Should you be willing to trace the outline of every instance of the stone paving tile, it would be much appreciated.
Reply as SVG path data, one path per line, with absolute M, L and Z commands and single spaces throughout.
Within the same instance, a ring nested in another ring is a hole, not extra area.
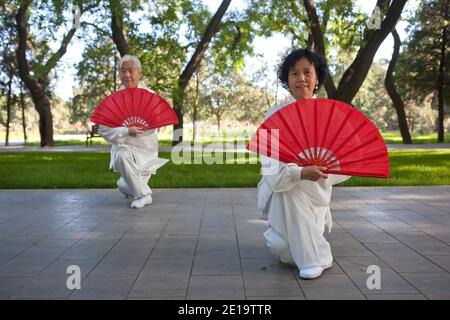
M 19 292 L 21 288 L 31 281 L 32 277 L 12 277 L 0 276 L 0 293 L 5 294 L 5 296 L 7 296 L 13 293 Z
M 158 238 L 155 237 L 143 239 L 141 238 L 124 237 L 117 241 L 114 246 L 108 254 L 109 255 L 117 254 L 121 254 L 127 252 L 139 252 L 143 251 L 147 252 L 151 252 L 154 247 L 156 243 Z
M 397 273 L 386 265 L 382 260 L 375 257 L 338 257 L 336 259 L 345 272 L 356 286 L 360 289 L 362 293 L 366 295 L 385 294 L 418 294 L 419 292 Z M 367 283 L 373 272 L 367 273 L 368 266 L 376 266 L 380 268 L 380 288 L 369 289 Z
M 270 259 L 242 259 L 243 276 L 246 295 L 255 297 L 262 296 L 275 296 L 279 295 L 286 296 L 303 296 L 303 293 L 289 265 L 280 263 L 277 259 L 272 258 Z
M 221 299 L 228 300 L 228 299 L 241 300 L 245 298 L 244 286 L 243 282 L 242 275 L 224 275 L 218 276 L 191 276 L 187 293 L 187 299 L 212 300 L 217 300 Z
M 448 272 L 450 272 L 450 256 L 446 255 L 444 256 L 426 256 L 426 258 L 427 258 L 442 268 Z
M 71 275 L 67 271 L 69 266 L 77 266 L 80 268 L 80 272 L 81 280 L 87 277 L 90 272 L 94 269 L 98 262 L 97 260 L 82 260 L 78 261 L 68 260 L 55 260 L 39 273 L 36 277 L 45 276 L 54 276 L 66 279 Z
M 253 258 L 267 259 L 273 256 L 271 252 L 267 248 L 263 239 L 255 239 L 257 240 L 243 238 L 238 240 L 239 250 L 239 256 L 244 259 Z
M 370 300 L 427 300 L 427 298 L 423 295 L 419 293 L 415 294 L 378 294 L 372 295 L 366 294 L 367 299 Z
M 333 233 L 330 237 L 331 243 L 331 249 L 334 257 L 351 256 L 373 256 L 373 253 L 362 244 L 356 239 L 350 235 L 343 234 L 339 234 L 333 235 Z
M 68 298 L 70 294 L 70 293 L 67 289 L 64 291 L 35 291 L 37 290 L 29 291 L 22 291 L 15 293 L 9 295 L 9 299 L 16 300 L 64 300 Z
M 432 273 L 445 271 L 436 264 L 423 257 L 419 255 L 408 257 L 398 257 L 400 258 L 393 257 L 387 257 L 383 259 L 394 269 L 398 272 L 413 272 Z
M 361 229 L 361 230 L 354 232 L 351 233 L 355 238 L 363 244 L 370 243 L 397 243 L 398 241 L 396 238 L 389 234 L 385 232 L 378 229 L 379 230 L 365 230 Z
M 262 234 L 267 226 L 267 221 L 258 219 L 255 189 L 161 189 L 154 192 L 155 203 L 140 210 L 129 209 L 129 202 L 114 190 L 0 190 L 0 299 L 7 299 L 231 299 L 235 300 L 290 299 L 296 300 L 311 299 L 450 299 L 450 187 L 389 187 L 385 188 L 351 187 L 347 188 L 335 188 L 331 205 L 334 221 L 333 232 L 324 236 L 330 241 L 335 259 L 333 267 L 325 271 L 320 278 L 312 280 L 299 279 L 297 267 L 280 263 L 267 248 Z M 80 265 L 82 278 L 82 290 L 68 290 L 65 283 L 69 275 L 65 272 L 68 265 Z M 366 268 L 370 265 L 379 265 L 381 273 L 381 289 L 368 289 Z
M 217 226 L 209 225 L 202 225 L 199 232 L 198 236 L 200 240 L 215 240 L 213 239 L 222 240 L 236 240 L 236 236 L 235 227 L 234 225 L 221 225 Z
M 181 259 L 177 260 L 148 260 L 146 264 L 141 272 L 128 296 L 129 298 L 166 297 L 166 298 L 183 296 L 183 300 L 185 298 L 188 286 L 192 263 L 192 259 Z
M 71 292 L 67 287 L 66 283 L 68 274 L 39 274 L 28 282 L 22 287 L 19 292 L 14 293 L 14 297 L 22 297 L 22 295 L 25 299 L 28 297 L 32 298 L 40 295 L 44 298 L 65 298 L 69 296 Z
M 250 218 L 242 218 L 238 217 L 240 218 L 235 218 L 236 233 L 239 239 L 246 238 L 244 239 L 262 240 L 264 239 L 263 234 L 267 228 L 268 223 L 264 220 L 258 219 L 254 217 Z
M 203 255 L 195 257 L 193 266 L 192 275 L 237 275 L 242 273 L 241 269 L 240 260 L 238 254 L 234 254 L 212 255 Z
M 99 259 L 103 257 L 114 245 L 118 240 L 114 238 L 110 239 L 84 239 L 80 241 L 64 253 L 60 258 L 66 260 L 80 260 L 87 259 L 85 260 Z
M 295 276 L 302 290 L 311 289 L 337 289 L 337 288 L 344 289 L 352 289 L 357 290 L 357 288 L 351 280 L 346 274 L 330 273 L 325 271 L 319 279 L 304 279 L 300 278 L 297 272 Z M 316 281 L 320 279 L 322 281 Z
M 247 295 L 246 300 L 306 300 L 305 296 L 302 294 L 300 295 L 286 295 L 266 296 L 248 296 Z
M 171 237 L 162 237 L 158 242 L 154 248 L 150 257 L 150 259 L 186 259 L 193 258 L 194 256 L 197 243 L 197 237 L 189 236 L 191 237 L 183 236 L 175 236 Z
M 373 252 L 381 258 L 386 257 L 403 257 L 414 256 L 418 254 L 413 250 L 404 244 L 399 242 L 394 243 L 369 243 L 365 244 L 367 248 Z
M 108 294 L 113 293 L 126 295 L 131 289 L 136 281 L 136 277 L 113 277 L 115 278 L 103 277 L 89 276 L 81 282 L 81 289 L 71 291 L 71 295 L 72 294 L 80 295 L 89 293 L 92 294 L 97 293 Z
M 367 246 L 372 251 L 392 268 L 398 272 L 424 272 L 428 273 L 445 271 L 433 262 L 404 245 L 399 243 L 395 244 L 389 243 L 385 244 L 373 243 L 368 243 Z
M 199 238 L 197 246 L 195 255 L 196 257 L 209 256 L 215 256 L 217 257 L 225 255 L 238 257 L 238 244 L 236 239 L 219 239 L 203 238 Z
M 146 296 L 142 296 L 136 297 L 138 296 L 132 296 L 128 295 L 126 299 L 129 300 L 184 300 L 186 299 L 185 295 L 181 295 L 177 296 L 175 295 L 157 296 L 150 296 L 152 295 Z
M 0 259 L 4 260 L 8 260 L 22 253 L 23 252 L 36 244 L 36 242 L 23 237 L 18 239 L 8 238 L 5 239 L 0 241 Z
M 447 244 L 434 238 L 427 234 L 422 232 L 412 232 L 410 233 L 403 233 L 393 234 L 394 237 L 414 250 L 419 253 L 423 255 L 450 255 L 450 246 Z
M 366 300 L 365 296 L 356 289 L 352 288 L 343 288 L 307 288 L 303 290 L 307 300 Z
M 74 290 L 74 291 L 68 298 L 68 300 L 125 300 L 129 294 L 125 292 L 119 292 L 111 291 L 113 292 L 97 291 L 92 291 Z
M 173 221 L 169 221 L 169 222 L 164 230 L 164 234 L 174 236 L 197 236 L 200 228 L 200 222 L 196 220 L 190 219 L 178 219 Z
M 119 278 L 137 278 L 145 263 L 145 258 L 141 259 L 124 260 L 120 262 L 108 262 L 107 260 L 103 260 L 91 271 L 90 276 L 98 278 L 108 278 L 112 279 Z
M 424 295 L 429 299 L 443 299 L 447 300 L 450 299 L 450 273 L 400 273 L 406 279 Z
M 31 277 L 36 275 L 46 267 L 50 262 L 41 260 L 37 261 L 33 261 L 26 263 L 22 261 L 17 261 L 11 260 L 1 265 L 0 266 L 0 277 Z

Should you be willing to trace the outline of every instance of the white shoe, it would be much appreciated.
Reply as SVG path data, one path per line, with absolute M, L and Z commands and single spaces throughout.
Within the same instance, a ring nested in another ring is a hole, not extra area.
M 312 279 L 316 278 L 320 276 L 324 270 L 329 268 L 332 266 L 332 262 L 331 264 L 325 266 L 317 267 L 313 267 L 301 269 L 299 274 L 301 278 L 308 279 Z
M 152 203 L 152 199 L 151 194 L 149 194 L 147 195 L 135 200 L 132 202 L 130 207 L 133 208 L 141 208 Z

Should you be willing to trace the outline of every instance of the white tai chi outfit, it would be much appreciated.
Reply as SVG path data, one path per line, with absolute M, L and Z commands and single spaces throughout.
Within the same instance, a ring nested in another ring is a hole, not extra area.
M 136 137 L 128 136 L 128 127 L 118 127 L 114 128 L 102 125 L 100 125 L 99 130 L 105 140 L 112 145 L 110 167 L 115 171 L 120 173 L 121 177 L 117 182 L 119 190 L 126 195 L 132 196 L 135 199 L 141 198 L 152 193 L 150 188 L 148 182 L 152 174 L 155 174 L 157 169 L 169 161 L 165 159 L 158 158 L 158 141 L 155 129 L 147 130 L 142 134 L 138 134 Z M 142 88 L 152 92 L 141 83 L 139 83 L 138 88 Z
M 328 228 L 328 232 L 331 232 L 332 220 L 329 204 L 331 199 L 332 185 L 342 182 L 350 178 L 349 176 L 328 174 L 328 179 L 321 178 L 314 182 L 309 180 L 301 179 L 301 167 L 293 163 L 284 163 L 261 155 L 262 173 L 263 177 L 258 184 L 258 205 L 264 218 L 268 219 L 269 226 L 264 234 L 267 245 L 275 255 L 279 257 L 282 262 L 289 263 L 295 263 L 299 269 L 330 266 L 333 260 L 330 245 L 324 236 L 325 224 Z M 283 107 L 295 101 L 291 100 L 272 108 L 266 113 L 266 119 L 272 114 Z

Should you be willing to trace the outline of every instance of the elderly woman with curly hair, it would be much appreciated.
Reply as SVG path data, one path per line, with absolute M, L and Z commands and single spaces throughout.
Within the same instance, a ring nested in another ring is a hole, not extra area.
M 258 185 L 258 205 L 264 217 L 268 219 L 268 228 L 264 234 L 268 247 L 282 262 L 296 264 L 300 271 L 300 278 L 311 279 L 319 277 L 324 270 L 331 267 L 333 260 L 330 245 L 324 236 L 325 226 L 331 231 L 331 218 L 330 205 L 332 185 L 347 180 L 347 176 L 327 174 L 323 172 L 326 168 L 315 166 L 301 167 L 293 163 L 284 163 L 276 160 L 261 156 L 262 172 L 262 178 Z M 280 105 L 271 108 L 266 114 L 266 118 L 291 103 L 304 99 L 316 98 L 315 93 L 324 82 L 328 72 L 327 64 L 324 57 L 306 49 L 296 49 L 286 56 L 278 68 L 278 77 L 282 84 L 292 95 L 291 99 Z

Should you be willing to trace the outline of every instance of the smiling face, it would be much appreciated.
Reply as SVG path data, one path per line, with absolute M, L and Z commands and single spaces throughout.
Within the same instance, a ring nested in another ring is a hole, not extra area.
M 315 86 L 319 84 L 316 71 L 314 65 L 305 58 L 301 58 L 301 59 L 297 61 L 293 68 L 289 69 L 288 78 L 289 90 L 296 100 L 311 98 L 314 94 Z
M 121 81 L 125 88 L 136 88 L 138 85 L 141 77 L 141 73 L 138 68 L 133 61 L 124 61 L 119 72 L 120 77 Z

